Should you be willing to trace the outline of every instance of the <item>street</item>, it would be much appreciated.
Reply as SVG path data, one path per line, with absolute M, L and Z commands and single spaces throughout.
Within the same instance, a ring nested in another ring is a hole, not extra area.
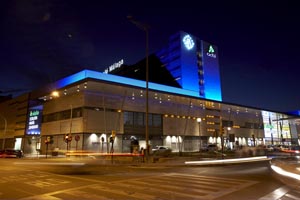
M 0 159 L 1 168 L 0 193 L 0 199 L 175 199 L 228 199 L 232 200 L 237 199 L 281 199 L 286 198 L 295 199 L 300 198 L 300 192 L 286 185 L 274 176 L 269 167 L 269 162 L 260 162 L 218 166 L 180 166 L 148 165 L 123 165 L 118 164 L 104 165 L 96 161 L 92 161 L 79 160 L 73 161 L 65 160 L 57 162 L 55 160 L 50 162 L 44 159 Z M 278 191 L 285 191 L 278 197 Z

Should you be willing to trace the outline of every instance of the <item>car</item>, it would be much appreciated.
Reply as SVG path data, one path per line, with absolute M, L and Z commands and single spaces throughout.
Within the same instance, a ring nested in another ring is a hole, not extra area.
M 265 148 L 265 150 L 269 152 L 273 152 L 274 150 L 274 146 L 272 145 L 267 145 Z
M 283 152 L 289 149 L 287 146 L 283 145 L 275 145 L 274 147 L 274 151 L 281 152 Z
M 291 146 L 289 149 L 283 150 L 283 152 L 290 153 L 290 155 L 295 156 L 296 155 L 300 155 L 300 146 Z
M 22 150 L 10 149 L 6 149 L 4 150 L 0 150 L 0 158 L 22 158 L 24 155 Z
M 152 148 L 153 155 L 158 156 L 167 156 L 171 155 L 172 151 L 172 149 L 170 147 L 166 146 L 156 146 L 153 150 Z
M 202 151 L 217 151 L 218 149 L 218 148 L 217 144 L 209 144 L 201 148 Z

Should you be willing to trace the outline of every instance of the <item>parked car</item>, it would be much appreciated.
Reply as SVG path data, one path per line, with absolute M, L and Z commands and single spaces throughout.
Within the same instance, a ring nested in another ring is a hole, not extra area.
M 274 146 L 272 145 L 267 145 L 265 148 L 266 151 L 269 152 L 273 152 L 274 150 Z
M 208 144 L 200 149 L 203 151 L 217 151 L 218 149 L 218 148 L 217 144 Z
M 4 149 L 6 150 L 0 150 L 0 158 L 22 158 L 24 155 L 22 150 L 8 149 Z
M 153 155 L 158 156 L 168 156 L 172 153 L 172 149 L 170 147 L 166 146 L 156 146 L 153 150 L 152 148 Z

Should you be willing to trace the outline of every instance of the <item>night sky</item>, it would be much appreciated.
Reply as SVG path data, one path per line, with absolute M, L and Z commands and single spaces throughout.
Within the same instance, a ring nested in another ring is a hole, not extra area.
M 233 103 L 276 111 L 288 111 L 300 109 L 299 68 L 299 22 L 300 16 L 299 7 L 290 1 L 230 1 L 206 0 L 164 1 L 160 0 L 142 1 L 106 1 L 46 0 L 2 0 L 1 5 L 1 17 L 0 46 L 1 56 L 0 95 L 6 95 L 14 92 L 30 90 L 55 81 L 83 69 L 101 70 L 122 59 L 129 65 L 134 64 L 145 57 L 145 33 L 127 20 L 127 15 L 132 15 L 136 20 L 149 25 L 149 42 L 150 54 L 167 44 L 169 36 L 181 30 L 218 46 L 220 67 L 222 81 L 223 97 L 224 102 Z

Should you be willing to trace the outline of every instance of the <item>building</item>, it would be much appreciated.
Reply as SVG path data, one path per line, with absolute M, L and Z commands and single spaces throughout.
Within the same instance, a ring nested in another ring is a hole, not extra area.
M 151 66 L 149 69 L 149 81 L 152 82 L 177 87 L 184 89 L 198 92 L 201 98 L 219 101 L 222 101 L 221 81 L 219 67 L 219 55 L 217 46 L 204 41 L 183 31 L 180 31 L 169 38 L 168 45 L 155 53 L 149 56 L 149 65 Z M 123 61 L 116 63 L 103 72 L 108 73 L 140 80 L 145 80 L 146 68 L 145 59 L 132 66 L 122 65 Z
M 27 154 L 48 153 L 59 150 L 81 150 L 97 152 L 131 152 L 133 145 L 146 148 L 145 137 L 146 117 L 145 113 L 146 101 L 146 84 L 140 72 L 140 78 L 126 77 L 133 74 L 131 70 L 143 71 L 143 67 L 139 64 L 122 69 L 122 61 L 118 66 L 112 67 L 113 71 L 125 74 L 123 76 L 104 73 L 88 70 L 84 70 L 39 89 L 0 103 L 0 137 L 1 147 L 21 149 Z M 169 146 L 175 151 L 198 151 L 205 144 L 214 143 L 219 146 L 223 145 L 227 148 L 233 148 L 237 146 L 252 146 L 272 144 L 299 145 L 300 123 L 298 115 L 276 112 L 223 102 L 217 61 L 208 64 L 211 58 L 208 54 L 215 54 L 218 59 L 216 46 L 202 42 L 202 46 L 191 34 L 187 47 L 191 48 L 193 39 L 195 46 L 200 46 L 191 54 L 182 50 L 185 46 L 178 48 L 181 53 L 180 58 L 169 59 L 176 51 L 163 49 L 153 56 L 152 63 L 158 63 L 163 76 L 155 80 L 155 76 L 150 76 L 148 101 L 149 105 L 148 120 L 149 140 L 150 146 L 163 145 Z M 185 34 L 181 32 L 177 38 L 184 42 Z M 188 64 L 188 60 L 195 60 L 193 66 Z M 190 81 L 185 78 L 193 75 Z M 167 85 L 160 82 L 168 80 Z M 186 67 L 191 69 L 184 72 Z M 178 67 L 171 67 L 174 66 L 179 63 Z

